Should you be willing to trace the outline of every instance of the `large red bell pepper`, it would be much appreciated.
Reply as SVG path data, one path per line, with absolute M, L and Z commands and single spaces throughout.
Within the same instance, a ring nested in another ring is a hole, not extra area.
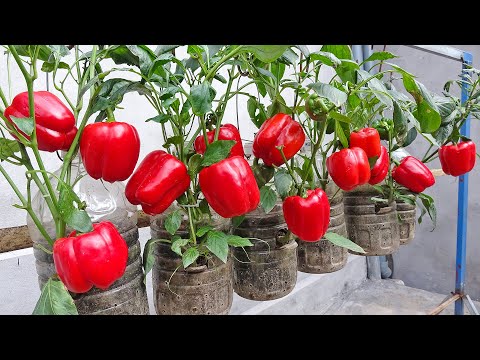
M 264 122 L 260 128 L 254 139 L 252 150 L 255 157 L 262 159 L 266 166 L 274 165 L 279 166 L 285 163 L 281 154 L 277 147 L 283 146 L 283 152 L 287 160 L 291 158 L 298 152 L 305 142 L 305 134 L 300 124 L 292 119 L 289 115 L 279 113 Z
M 225 218 L 230 218 L 242 215 L 256 209 L 260 200 L 260 193 L 253 173 L 247 161 L 242 157 L 238 156 L 234 156 L 221 161 L 201 170 L 199 176 L 199 185 L 207 201 L 213 209 L 221 216 Z
M 350 133 L 350 148 L 359 147 L 363 149 L 366 153 L 368 157 L 380 156 L 381 149 L 380 138 L 379 132 L 374 128 L 363 128 L 355 132 Z
M 475 165 L 476 159 L 476 146 L 474 142 L 470 140 L 471 141 L 463 141 L 456 145 L 445 145 L 440 148 L 438 153 L 442 168 L 445 174 L 456 176 L 462 175 L 472 170 Z
M 233 140 L 237 142 L 232 148 L 230 152 L 229 156 L 244 156 L 244 151 L 240 134 L 238 130 L 234 125 L 230 124 L 225 124 L 220 127 L 219 133 L 218 140 Z M 194 143 L 194 147 L 196 152 L 200 154 L 204 154 L 206 150 L 205 140 L 203 135 L 199 135 L 196 139 Z M 215 130 L 207 132 L 208 144 L 212 143 L 214 139 Z
M 393 179 L 399 184 L 416 193 L 421 193 L 427 188 L 435 184 L 435 179 L 431 171 L 419 160 L 412 156 L 406 156 L 400 163 L 400 164 L 393 169 L 392 174 Z
M 374 167 L 371 170 L 371 174 L 369 184 L 374 185 L 384 180 L 388 173 L 390 163 L 389 158 L 388 151 L 382 144 L 381 151 L 380 155 L 375 163 Z
M 83 163 L 88 174 L 95 179 L 102 179 L 108 182 L 122 181 L 127 179 L 133 172 L 137 163 L 140 151 L 140 138 L 134 126 L 123 122 L 100 122 L 90 124 L 85 127 L 80 142 L 80 151 Z
M 190 177 L 187 172 L 185 164 L 173 156 L 162 150 L 157 150 L 148 154 L 141 163 L 127 183 L 125 193 L 127 198 L 132 204 L 137 205 L 141 204 L 143 211 L 150 215 L 160 214 L 164 211 L 179 197 L 187 190 L 190 184 Z
M 56 240 L 53 247 L 53 255 L 55 267 L 58 275 L 69 291 L 76 293 L 83 293 L 89 291 L 93 286 L 105 290 L 124 274 L 126 267 L 128 255 L 128 248 L 125 241 L 111 222 L 102 222 L 97 224 L 93 224 L 93 231 L 75 237 L 75 231 L 68 237 Z
M 360 185 L 367 183 L 369 181 L 371 173 L 367 155 L 363 149 L 356 147 L 351 148 L 346 148 L 334 153 L 327 158 L 327 169 L 333 181 L 344 191 L 349 191 Z
M 321 189 L 318 188 L 314 190 L 307 190 L 307 197 L 303 198 L 297 195 L 287 197 L 283 203 L 283 213 L 288 229 L 300 239 L 304 241 L 313 242 L 319 241 L 324 235 L 329 227 L 330 217 L 330 205 L 326 193 Z
M 34 105 L 37 141 L 39 150 L 53 152 L 60 150 L 68 150 L 77 132 L 74 115 L 62 102 L 57 96 L 47 91 L 38 91 L 34 93 Z M 15 96 L 10 106 L 5 109 L 4 115 L 17 130 L 28 139 L 29 137 L 17 128 L 9 116 L 13 116 L 19 118 L 27 118 L 30 116 L 28 92 L 22 92 Z

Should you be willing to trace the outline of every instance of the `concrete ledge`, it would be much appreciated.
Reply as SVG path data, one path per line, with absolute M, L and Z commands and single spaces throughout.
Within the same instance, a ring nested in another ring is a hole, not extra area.
M 366 279 L 366 264 L 365 257 L 350 255 L 346 266 L 341 270 L 333 273 L 325 274 L 308 274 L 299 272 L 296 285 L 293 291 L 288 295 L 280 299 L 262 302 L 244 299 L 235 294 L 233 304 L 229 315 L 258 315 L 263 314 L 268 315 L 279 314 L 322 314 L 326 312 L 332 304 L 332 299 L 341 294 L 348 293 L 362 284 Z

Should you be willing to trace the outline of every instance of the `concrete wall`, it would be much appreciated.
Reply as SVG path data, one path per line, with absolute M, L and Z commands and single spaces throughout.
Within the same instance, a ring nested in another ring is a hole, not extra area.
M 394 256 L 394 277 L 403 280 L 406 285 L 446 294 L 454 290 L 455 278 L 455 263 L 458 179 L 450 176 L 436 177 L 436 185 L 426 192 L 435 198 L 438 215 L 437 227 L 431 233 L 432 225 L 427 217 L 421 225 L 417 225 L 416 237 L 412 243 L 402 247 Z M 392 61 L 417 76 L 417 80 L 421 82 L 429 89 L 440 94 L 444 84 L 447 80 L 456 79 L 460 72 L 461 63 L 440 57 L 404 46 L 388 45 L 387 50 L 401 57 Z M 468 293 L 476 299 L 480 299 L 480 243 L 479 239 L 480 229 L 480 167 L 477 160 L 477 165 L 470 174 L 468 228 L 467 263 L 467 273 L 466 288 Z M 480 67 L 480 45 L 452 45 L 456 47 L 473 53 L 475 67 Z M 422 156 L 428 147 L 427 141 L 420 141 L 406 149 L 414 156 Z M 471 137 L 479 143 L 480 138 L 480 121 L 472 118 Z M 441 168 L 438 159 L 428 165 L 432 168 Z M 374 50 L 382 50 L 384 45 L 377 45 Z

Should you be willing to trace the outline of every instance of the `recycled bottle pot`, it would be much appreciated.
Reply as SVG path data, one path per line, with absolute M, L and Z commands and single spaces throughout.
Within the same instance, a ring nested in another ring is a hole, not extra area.
M 86 210 L 93 222 L 111 221 L 124 239 L 128 247 L 128 258 L 127 265 L 124 275 L 110 286 L 106 291 L 94 287 L 90 291 L 80 294 L 71 293 L 79 314 L 84 315 L 148 315 L 149 311 L 146 290 L 143 280 L 144 274 L 142 266 L 141 249 L 137 224 L 137 208 L 128 202 L 124 194 L 125 188 L 122 182 L 109 183 L 94 179 L 87 175 L 80 160 L 77 156 L 72 162 L 72 180 L 79 176 L 84 176 L 72 187 L 81 200 L 87 203 Z M 56 273 L 52 255 L 48 254 L 38 247 L 38 244 L 50 250 L 50 246 L 40 233 L 29 216 L 27 216 L 27 223 L 29 232 L 34 245 L 33 249 L 39 285 L 41 289 L 51 276 Z M 51 237 L 55 239 L 55 225 L 49 210 L 41 193 L 37 191 L 32 200 L 32 208 L 37 215 Z M 74 229 L 67 229 L 66 235 Z M 54 173 L 59 176 L 60 171 Z
M 246 215 L 244 220 L 237 228 L 233 229 L 233 234 L 248 238 L 254 245 L 250 247 L 240 248 L 232 248 L 233 260 L 233 289 L 240 296 L 247 299 L 263 301 L 277 299 L 285 296 L 291 292 L 296 284 L 297 274 L 297 244 L 294 240 L 282 245 L 278 240 L 287 233 L 287 227 L 283 216 L 282 203 L 278 202 L 272 210 L 267 215 L 261 206 Z
M 413 240 L 415 234 L 416 212 L 416 204 L 412 205 L 407 203 L 397 201 L 397 209 L 399 226 L 400 240 L 400 245 L 405 245 L 409 243 Z
M 317 242 L 309 242 L 298 240 L 298 271 L 308 273 L 320 274 L 334 272 L 340 270 L 346 265 L 348 258 L 348 252 L 346 248 L 340 247 L 323 238 Z M 327 232 L 332 232 L 344 237 L 348 237 L 345 221 L 343 199 L 343 191 L 338 188 L 331 180 L 326 187 L 326 191 L 330 204 L 330 224 Z
M 154 253 L 155 259 L 152 271 L 152 280 L 155 311 L 159 315 L 227 315 L 231 309 L 233 297 L 232 278 L 232 263 L 229 257 L 226 264 L 212 254 L 211 258 L 200 266 L 190 266 L 186 269 L 183 268 L 181 257 L 172 251 L 170 244 L 160 242 L 155 245 Z M 171 235 L 165 230 L 164 222 L 169 213 L 178 208 L 176 204 L 172 204 L 164 213 L 150 218 L 151 237 L 155 239 L 171 239 Z M 211 225 L 217 230 L 226 232 L 229 228 L 229 220 L 221 217 L 212 210 L 212 218 L 205 217 L 204 225 Z M 184 216 L 176 234 L 184 238 L 189 236 L 188 218 Z
M 370 198 L 379 195 L 375 188 L 368 184 L 360 186 L 353 190 L 344 194 L 344 204 L 345 218 L 347 229 L 349 239 L 364 249 L 365 254 L 359 253 L 349 250 L 353 254 L 369 256 L 389 255 L 393 253 L 399 248 L 400 242 L 400 238 L 399 227 L 395 201 L 391 205 L 375 202 Z

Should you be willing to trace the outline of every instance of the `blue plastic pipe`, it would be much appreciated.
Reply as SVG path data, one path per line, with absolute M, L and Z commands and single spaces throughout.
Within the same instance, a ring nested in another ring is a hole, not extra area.
M 456 265 L 456 270 L 455 293 L 462 295 L 464 295 L 466 271 L 466 251 L 467 233 L 468 211 L 468 187 L 469 173 L 459 176 L 458 195 L 457 232 Z M 462 73 L 470 65 L 472 65 L 473 59 L 472 53 L 467 52 L 463 52 L 463 58 Z M 464 305 L 463 298 L 461 298 L 455 302 L 455 315 L 464 315 Z M 461 134 L 467 137 L 470 137 L 470 118 L 468 117 L 460 130 Z M 461 99 L 462 103 L 466 102 L 468 95 L 468 84 L 462 83 Z

